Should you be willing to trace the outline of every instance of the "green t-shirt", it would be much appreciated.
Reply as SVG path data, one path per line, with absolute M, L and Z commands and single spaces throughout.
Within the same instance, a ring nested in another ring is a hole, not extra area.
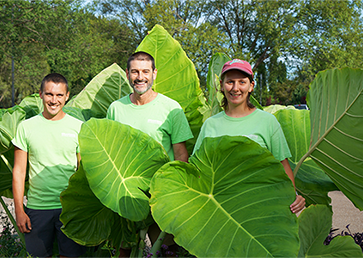
M 71 175 L 76 171 L 77 165 L 77 153 L 79 152 L 78 135 L 83 122 L 68 115 L 61 120 L 53 121 L 45 119 L 41 113 L 20 123 L 17 129 L 16 135 L 12 142 L 15 146 L 28 153 L 29 167 L 29 186 L 27 207 L 33 209 L 56 209 L 61 208 L 60 197 L 61 191 L 65 190 L 68 185 L 68 181 Z
M 144 105 L 136 105 L 131 102 L 130 96 L 126 96 L 112 103 L 107 112 L 107 118 L 113 120 L 126 124 L 147 134 L 160 143 L 164 148 L 168 154 L 170 159 L 174 161 L 174 155 L 172 145 L 178 143 L 183 142 L 194 137 L 190 129 L 188 122 L 180 105 L 175 101 L 159 93 L 154 100 Z
M 217 137 L 225 135 L 234 136 L 245 136 L 258 143 L 263 147 L 268 149 L 277 160 L 281 161 L 292 156 L 291 154 L 281 127 L 275 116 L 259 109 L 256 109 L 253 113 L 245 117 L 235 118 L 229 116 L 223 111 L 207 119 L 202 126 L 200 133 L 194 148 L 193 153 L 199 148 L 202 142 L 205 137 Z

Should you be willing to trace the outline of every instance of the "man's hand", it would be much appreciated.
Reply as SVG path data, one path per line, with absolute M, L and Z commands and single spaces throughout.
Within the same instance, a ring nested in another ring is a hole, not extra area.
M 179 160 L 184 162 L 188 162 L 188 160 L 189 156 L 187 151 L 185 142 L 181 142 L 179 143 L 173 144 L 174 159 L 177 160 Z
M 27 214 L 26 214 L 23 209 L 22 211 L 16 212 L 16 219 L 17 225 L 21 233 L 29 233 L 32 228 L 31 227 L 31 223 L 29 218 Z

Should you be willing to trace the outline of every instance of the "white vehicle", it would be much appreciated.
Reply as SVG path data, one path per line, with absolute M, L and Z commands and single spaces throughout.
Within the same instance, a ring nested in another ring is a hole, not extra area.
M 293 106 L 297 109 L 302 109 L 309 110 L 308 106 L 305 104 L 297 104 Z

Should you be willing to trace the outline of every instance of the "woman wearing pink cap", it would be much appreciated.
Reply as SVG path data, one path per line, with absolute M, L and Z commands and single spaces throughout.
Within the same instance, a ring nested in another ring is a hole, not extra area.
M 236 136 L 240 135 L 248 137 L 267 149 L 273 154 L 276 159 L 280 160 L 287 174 L 295 187 L 294 176 L 287 158 L 292 157 L 281 127 L 276 118 L 272 114 L 256 108 L 250 101 L 250 95 L 254 88 L 253 72 L 251 66 L 248 62 L 237 59 L 225 63 L 222 69 L 220 84 L 222 93 L 224 97 L 222 103 L 223 111 L 207 119 L 204 123 L 194 148 L 193 153 L 199 148 L 202 142 L 205 137 L 217 137 L 225 135 Z M 298 194 L 295 201 L 289 207 L 294 214 L 300 211 L 305 207 L 305 199 Z

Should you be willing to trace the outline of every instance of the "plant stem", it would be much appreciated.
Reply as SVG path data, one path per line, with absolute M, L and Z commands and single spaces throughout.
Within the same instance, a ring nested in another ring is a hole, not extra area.
M 0 197 L 0 201 L 9 218 L 17 232 L 19 237 L 23 243 L 23 246 L 25 246 L 25 239 L 23 233 L 21 233 L 18 227 L 14 218 L 10 212 L 1 195 Z
M 161 250 L 161 246 L 163 242 L 166 235 L 166 232 L 162 231 L 159 235 L 157 239 L 151 249 L 150 252 L 151 253 L 153 258 L 157 257 L 157 256 L 156 252 Z

